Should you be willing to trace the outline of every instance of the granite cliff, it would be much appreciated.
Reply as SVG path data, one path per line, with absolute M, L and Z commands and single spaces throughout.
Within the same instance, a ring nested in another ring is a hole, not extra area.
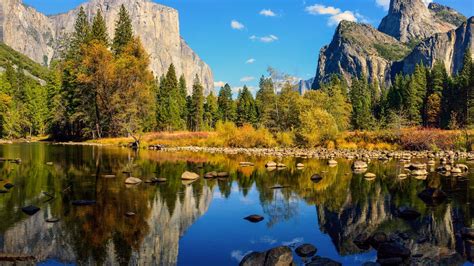
M 159 76 L 165 73 L 172 62 L 176 66 L 178 76 L 183 74 L 187 81 L 190 93 L 192 82 L 197 74 L 201 82 L 208 91 L 213 88 L 213 75 L 209 66 L 194 52 L 180 35 L 179 18 L 177 10 L 146 0 L 92 0 L 81 5 L 90 17 L 94 16 L 99 8 L 103 13 L 108 27 L 109 35 L 112 36 L 119 9 L 122 4 L 126 7 L 130 14 L 135 32 L 141 39 L 144 46 L 151 58 L 151 68 L 155 75 Z M 66 13 L 52 16 L 47 16 L 23 4 L 21 0 L 2 0 L 0 4 L 0 40 L 14 49 L 42 64 L 47 64 L 54 58 L 58 56 L 58 48 L 68 33 L 72 32 L 79 7 Z

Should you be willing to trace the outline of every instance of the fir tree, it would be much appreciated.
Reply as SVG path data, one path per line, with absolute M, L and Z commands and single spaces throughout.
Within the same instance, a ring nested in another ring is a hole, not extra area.
M 352 124 L 355 129 L 362 129 L 364 130 L 369 129 L 373 126 L 374 118 L 372 112 L 371 113 L 372 108 L 371 103 L 372 103 L 370 90 L 366 79 L 363 75 L 360 79 L 353 78 L 352 83 L 352 88 L 350 93 L 351 97 L 351 101 L 353 109 L 352 118 Z
M 133 33 L 132 22 L 128 12 L 123 4 L 121 5 L 120 10 L 118 15 L 119 17 L 116 23 L 115 31 L 114 36 L 112 47 L 113 50 L 116 55 L 121 53 L 123 49 L 129 42 L 133 40 Z
M 218 109 L 217 98 L 212 91 L 206 98 L 206 102 L 204 105 L 204 122 L 207 128 L 210 129 L 214 128 L 216 123 L 218 119 Z
M 196 74 L 195 80 L 193 86 L 193 92 L 190 101 L 189 119 L 190 123 L 190 130 L 195 131 L 199 131 L 203 129 L 204 100 L 203 88 L 197 75 Z
M 242 90 L 239 94 L 237 101 L 237 126 L 241 126 L 245 124 L 250 124 L 254 125 L 255 124 L 257 119 L 257 115 L 255 101 L 252 95 L 247 86 L 244 86 Z
M 267 127 L 271 127 L 272 122 L 273 122 L 271 117 L 272 111 L 276 106 L 276 100 L 277 98 L 274 90 L 274 86 L 273 82 L 271 78 L 265 78 L 263 75 L 260 80 L 259 87 L 256 97 L 257 119 L 258 124 L 263 125 Z
M 102 43 L 106 46 L 108 47 L 110 43 L 110 40 L 107 31 L 107 27 L 104 18 L 100 9 L 98 9 L 96 15 L 93 20 L 91 32 L 91 38 L 92 40 L 96 40 Z
M 218 115 L 220 120 L 225 121 L 234 121 L 236 113 L 236 108 L 233 100 L 232 99 L 232 90 L 229 84 L 225 84 L 224 87 L 221 88 L 219 92 L 218 99 Z

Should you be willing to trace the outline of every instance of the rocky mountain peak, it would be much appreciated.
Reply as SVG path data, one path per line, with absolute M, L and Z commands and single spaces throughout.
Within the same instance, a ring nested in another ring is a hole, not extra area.
M 436 11 L 432 11 L 426 6 L 422 0 L 391 0 L 389 11 L 387 16 L 383 18 L 382 22 L 379 26 L 379 31 L 383 32 L 403 42 L 419 41 L 427 38 L 437 33 L 444 32 L 454 29 L 458 26 L 441 18 L 436 17 Z
M 178 75 L 185 75 L 189 94 L 196 74 L 208 93 L 214 86 L 212 70 L 189 46 L 180 35 L 179 18 L 178 10 L 155 3 L 149 0 L 91 0 L 66 13 L 51 16 L 47 16 L 30 7 L 23 5 L 21 0 L 0 0 L 0 39 L 6 44 L 21 53 L 42 64 L 48 64 L 53 58 L 58 56 L 56 49 L 74 28 L 75 20 L 81 6 L 89 17 L 95 16 L 97 10 L 101 10 L 107 25 L 109 36 L 113 37 L 115 24 L 121 4 L 129 11 L 135 33 L 141 40 L 144 47 L 150 55 L 150 68 L 157 77 L 164 75 L 172 62 L 175 67 Z

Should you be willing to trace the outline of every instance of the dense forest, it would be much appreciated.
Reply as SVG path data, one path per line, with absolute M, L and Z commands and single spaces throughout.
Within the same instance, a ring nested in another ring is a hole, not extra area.
M 197 77 L 192 82 L 192 95 L 187 94 L 187 82 L 183 76 L 178 77 L 174 66 L 170 65 L 166 74 L 156 79 L 149 69 L 149 57 L 138 38 L 134 35 L 130 17 L 126 9 L 122 5 L 112 40 L 108 35 L 105 21 L 99 9 L 95 18 L 89 18 L 82 9 L 77 18 L 74 31 L 67 41 L 59 59 L 52 62 L 47 70 L 33 65 L 24 57 L 7 56 L 10 52 L 3 47 L 0 51 L 1 63 L 6 66 L 0 77 L 0 133 L 2 138 L 16 138 L 46 135 L 59 140 L 79 140 L 132 135 L 152 131 L 209 131 L 226 124 L 264 129 L 275 135 L 286 133 L 297 141 L 313 146 L 330 137 L 346 130 L 374 130 L 386 128 L 423 127 L 450 129 L 468 128 L 474 126 L 474 65 L 468 51 L 465 56 L 463 69 L 454 76 L 449 76 L 442 62 L 438 62 L 432 69 L 419 64 L 412 75 L 397 75 L 392 86 L 385 88 L 380 84 L 369 82 L 365 76 L 354 77 L 349 85 L 336 75 L 326 84 L 321 84 L 321 89 L 299 94 L 291 82 L 277 82 L 270 77 L 261 76 L 258 92 L 254 95 L 245 85 L 234 97 L 232 88 L 228 83 L 217 92 L 204 95 L 204 89 Z

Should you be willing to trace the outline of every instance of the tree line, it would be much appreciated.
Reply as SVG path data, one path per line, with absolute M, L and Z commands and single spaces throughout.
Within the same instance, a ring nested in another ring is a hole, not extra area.
M 43 84 L 26 74 L 21 68 L 8 65 L 0 77 L 0 122 L 1 136 L 11 138 L 49 134 L 55 139 L 74 140 L 135 135 L 140 132 L 189 130 L 194 131 L 214 130 L 219 124 L 232 123 L 240 127 L 250 125 L 255 128 L 264 128 L 275 135 L 285 132 L 294 140 L 315 145 L 346 130 L 370 130 L 410 126 L 419 126 L 455 129 L 474 125 L 474 66 L 469 52 L 466 53 L 462 70 L 452 77 L 448 75 L 443 63 L 439 62 L 431 69 L 419 64 L 412 75 L 397 75 L 392 86 L 386 88 L 375 82 L 369 82 L 365 76 L 354 77 L 349 84 L 335 75 L 318 90 L 299 95 L 291 81 L 281 82 L 262 75 L 256 95 L 246 86 L 234 93 L 230 85 L 226 83 L 216 94 L 212 91 L 206 96 L 197 75 L 193 81 L 191 94 L 187 90 L 187 82 L 184 76 L 178 77 L 174 64 L 169 65 L 168 72 L 156 79 L 149 67 L 149 56 L 144 49 L 139 38 L 134 35 L 131 19 L 126 9 L 121 5 L 113 39 L 108 36 L 106 24 L 100 9 L 91 20 L 81 8 L 76 20 L 74 30 L 67 42 L 60 59 L 50 65 L 49 77 Z

